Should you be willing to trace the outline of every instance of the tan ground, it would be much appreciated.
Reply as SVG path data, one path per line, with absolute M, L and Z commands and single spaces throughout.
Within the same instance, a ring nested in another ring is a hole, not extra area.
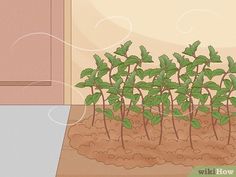
M 70 128 L 69 136 L 71 137 L 71 141 L 69 145 L 68 134 L 66 136 L 58 170 L 58 177 L 77 177 L 104 176 L 118 175 L 132 176 L 139 175 L 147 177 L 155 176 L 166 177 L 183 177 L 190 173 L 191 168 L 183 165 L 213 165 L 217 164 L 221 165 L 226 164 L 236 164 L 235 161 L 235 150 L 233 145 L 225 146 L 226 141 L 221 138 L 219 142 L 216 142 L 214 138 L 211 130 L 208 125 L 209 123 L 205 116 L 201 116 L 201 120 L 204 125 L 202 129 L 193 132 L 194 145 L 195 149 L 194 151 L 190 150 L 185 130 L 187 127 L 187 122 L 178 121 L 177 126 L 183 128 L 178 130 L 181 139 L 177 144 L 174 139 L 172 127 L 168 119 L 165 120 L 164 127 L 164 137 L 162 146 L 158 146 L 159 126 L 153 128 L 149 124 L 149 133 L 152 138 L 151 142 L 147 141 L 144 135 L 141 137 L 138 136 L 143 132 L 142 126 L 138 124 L 140 119 L 136 116 L 131 120 L 135 121 L 136 128 L 132 130 L 124 130 L 127 151 L 123 151 L 120 146 L 120 142 L 116 140 L 119 138 L 118 131 L 111 131 L 111 136 L 113 140 L 108 143 L 105 139 L 104 129 L 102 127 L 101 116 L 98 116 L 95 128 L 90 129 L 91 120 L 85 120 Z M 70 116 L 70 122 L 77 121 L 83 111 L 82 107 L 77 106 L 72 108 Z M 115 126 L 119 126 L 119 123 L 110 123 L 108 124 L 111 129 L 116 130 Z M 227 131 L 222 130 L 221 137 L 226 135 Z M 236 145 L 235 138 L 232 138 L 232 144 Z M 87 113 L 87 117 L 92 113 L 88 109 Z M 135 166 L 139 166 L 145 168 L 132 168 Z M 217 131 L 219 132 L 221 128 L 217 126 Z M 235 132 L 232 133 L 233 137 L 236 137 Z M 134 152 L 139 155 L 133 156 Z M 93 132 L 92 136 L 87 136 Z M 112 165 L 103 165 L 106 164 L 114 164 Z M 70 148 L 70 144 L 74 147 Z M 77 148 L 77 152 L 73 148 Z M 125 166 L 123 167 L 116 167 L 118 166 Z M 152 166 L 150 167 L 144 167 L 145 166 Z M 228 127 L 222 127 L 225 129 Z M 233 130 L 235 130 L 235 125 Z M 109 151 L 107 150 L 109 146 Z

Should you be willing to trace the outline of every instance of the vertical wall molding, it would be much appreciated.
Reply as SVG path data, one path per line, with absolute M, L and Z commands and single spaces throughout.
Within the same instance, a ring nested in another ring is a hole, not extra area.
M 72 102 L 72 61 L 72 48 L 70 45 L 66 45 L 72 43 L 72 5 L 72 0 L 64 0 L 64 8 L 65 6 L 64 15 L 64 34 L 65 40 L 64 64 L 64 83 L 65 81 L 64 90 L 64 104 L 71 104 Z

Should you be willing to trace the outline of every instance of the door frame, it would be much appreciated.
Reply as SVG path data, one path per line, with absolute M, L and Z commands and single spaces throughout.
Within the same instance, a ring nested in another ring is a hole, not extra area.
M 72 46 L 71 48 L 72 43 L 72 0 L 64 0 L 64 42 L 65 40 L 64 49 L 64 90 L 64 104 L 69 105 L 73 104 L 72 103 L 72 86 L 73 88 L 72 81 Z M 70 43 L 71 45 L 69 45 Z

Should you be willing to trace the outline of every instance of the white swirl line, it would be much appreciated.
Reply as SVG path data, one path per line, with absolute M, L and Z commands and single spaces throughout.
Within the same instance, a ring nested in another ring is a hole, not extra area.
M 129 26 L 129 31 L 127 35 L 121 40 L 111 45 L 104 48 L 98 49 L 93 49 L 83 48 L 72 44 L 65 41 L 58 37 L 45 32 L 36 32 L 28 33 L 16 39 L 13 43 L 11 47 L 12 48 L 21 40 L 31 36 L 38 35 L 44 35 L 49 36 L 65 44 L 66 45 L 78 50 L 82 51 L 93 52 L 102 51 L 110 49 L 118 45 L 128 39 L 131 34 L 133 31 L 133 26 L 130 19 L 126 17 L 122 16 L 109 16 L 111 17 L 106 17 L 100 20 L 95 24 L 95 28 L 96 28 L 102 23 L 107 20 L 116 19 L 114 18 L 122 19 L 128 22 Z
M 190 30 L 185 31 L 181 29 L 180 24 L 180 23 L 183 19 L 184 17 L 194 12 L 203 12 L 211 14 L 215 16 L 219 16 L 220 15 L 211 10 L 207 9 L 191 9 L 185 12 L 177 19 L 176 23 L 176 27 L 177 31 L 178 31 L 183 34 L 186 34 L 191 32 L 193 28 L 192 26 L 188 29 Z
M 69 124 L 67 123 L 65 124 L 55 120 L 53 118 L 51 115 L 54 110 L 59 107 L 61 106 L 55 106 L 50 109 L 49 108 L 48 114 L 48 118 L 53 122 L 60 125 L 67 126 L 72 126 L 79 123 L 80 122 L 84 119 L 87 109 L 87 107 L 85 104 L 83 111 L 83 113 L 79 119 L 79 120 L 73 123 Z M 73 89 L 71 90 L 74 90 L 80 95 L 83 100 L 85 100 L 85 99 L 82 93 L 77 89 L 71 85 L 67 83 L 55 80 L 49 80 L 53 82 L 53 83 L 64 84 L 62 85 L 67 86 L 71 88 Z M 28 87 L 36 83 L 41 82 L 46 80 L 38 80 L 40 81 L 36 81 L 32 82 L 29 84 L 23 87 L 22 90 L 23 91 Z

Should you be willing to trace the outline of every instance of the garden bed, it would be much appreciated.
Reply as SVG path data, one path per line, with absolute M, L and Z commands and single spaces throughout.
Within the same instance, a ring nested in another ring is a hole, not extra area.
M 185 48 L 182 53 L 173 53 L 174 60 L 164 54 L 158 57 L 156 66 L 155 60 L 144 46 L 139 46 L 140 51 L 140 55 L 135 55 L 128 51 L 133 41 L 128 41 L 119 47 L 112 53 L 104 53 L 105 59 L 96 54 L 93 55 L 96 64 L 96 68 L 86 68 L 80 74 L 80 78 L 84 80 L 76 84 L 77 88 L 89 89 L 91 94 L 88 94 L 85 99 L 85 105 L 93 107 L 91 119 L 85 120 L 79 124 L 72 127 L 69 134 L 71 146 L 81 154 L 106 164 L 111 164 L 128 168 L 151 166 L 158 164 L 171 163 L 189 166 L 200 165 L 226 165 L 235 163 L 236 159 L 235 126 L 235 121 L 236 113 L 231 109 L 236 107 L 236 99 L 235 95 L 236 87 L 236 61 L 230 56 L 227 57 L 229 67 L 225 70 L 221 68 L 222 62 L 221 57 L 216 50 L 212 46 L 208 46 L 209 55 L 205 56 L 198 53 L 197 50 L 201 42 L 197 41 Z M 212 65 L 219 65 L 219 69 L 213 69 Z M 103 105 L 97 108 L 98 103 Z M 144 69 L 146 65 L 150 69 Z
M 120 134 L 121 122 L 107 120 L 107 126 L 110 133 L 110 141 L 108 138 L 105 131 L 103 121 L 103 117 L 102 113 L 96 113 L 95 122 L 93 126 L 91 124 L 91 117 L 88 117 L 81 122 L 71 127 L 68 135 L 71 147 L 75 149 L 80 154 L 90 159 L 93 159 L 108 165 L 113 165 L 123 167 L 129 169 L 137 167 L 148 167 L 161 164 L 170 163 L 178 165 L 190 166 L 201 165 L 236 165 L 236 119 L 232 119 L 232 135 L 230 145 L 227 145 L 228 128 L 228 124 L 221 126 L 216 124 L 215 128 L 218 133 L 218 139 L 217 141 L 212 131 L 210 113 L 198 113 L 197 119 L 201 122 L 201 128 L 192 130 L 193 150 L 190 146 L 188 133 L 189 129 L 189 121 L 176 120 L 176 125 L 179 138 L 177 141 L 170 117 L 165 117 L 163 123 L 163 136 L 161 144 L 159 146 L 160 129 L 160 125 L 151 126 L 151 124 L 147 124 L 148 132 L 150 136 L 150 140 L 148 140 L 143 129 L 142 118 L 142 114 L 138 114 L 131 112 L 129 116 L 130 120 L 132 123 L 132 129 L 124 129 L 124 141 L 125 149 L 122 148 Z

